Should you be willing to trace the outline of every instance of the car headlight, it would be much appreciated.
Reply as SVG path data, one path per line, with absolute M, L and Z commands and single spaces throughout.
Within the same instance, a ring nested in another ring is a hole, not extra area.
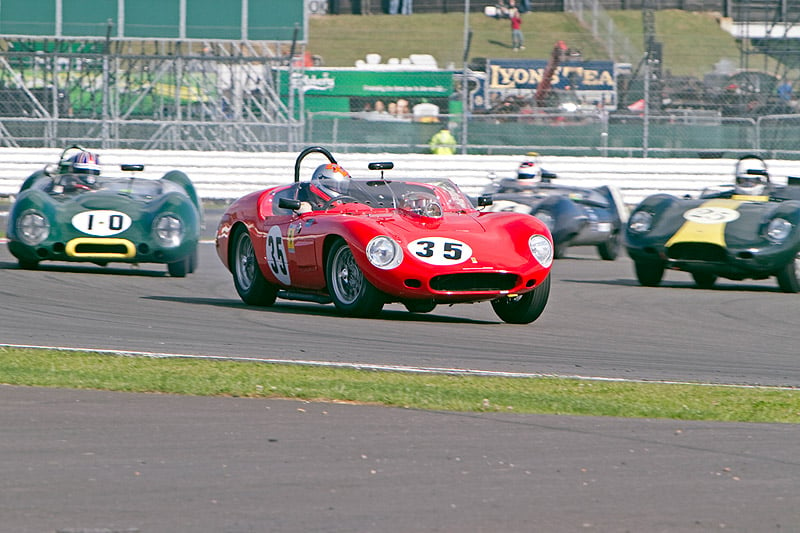
M 16 230 L 18 238 L 26 245 L 33 246 L 42 242 L 48 237 L 50 229 L 50 225 L 47 219 L 43 214 L 36 210 L 31 209 L 23 212 L 18 218 L 16 222 Z
M 630 230 L 636 233 L 645 233 L 651 230 L 652 224 L 653 214 L 647 211 L 638 211 L 631 216 L 628 226 Z
M 553 247 L 551 241 L 544 236 L 536 234 L 531 236 L 528 243 L 530 251 L 536 260 L 544 267 L 548 267 L 552 264 L 553 258 Z
M 366 248 L 366 255 L 371 264 L 377 268 L 387 270 L 395 268 L 400 265 L 403 259 L 403 252 L 401 246 L 393 239 L 387 236 L 380 235 L 371 239 Z
M 540 211 L 533 214 L 537 218 L 543 223 L 552 231 L 554 222 L 554 218 L 549 212 L 545 211 Z
M 788 237 L 792 229 L 792 223 L 782 218 L 775 218 L 769 222 L 767 229 L 767 237 L 772 241 L 776 243 L 781 243 Z
M 154 237 L 159 244 L 164 247 L 176 247 L 180 245 L 182 241 L 184 233 L 184 226 L 182 221 L 174 214 L 165 214 L 158 217 L 154 222 L 153 229 Z

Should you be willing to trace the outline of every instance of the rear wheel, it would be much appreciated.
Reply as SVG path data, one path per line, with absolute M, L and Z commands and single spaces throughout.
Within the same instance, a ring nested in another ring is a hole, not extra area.
M 651 287 L 659 286 L 662 280 L 665 268 L 663 263 L 652 261 L 635 261 L 635 270 L 637 278 L 641 285 Z
M 800 251 L 795 256 L 794 260 L 786 264 L 781 271 L 779 271 L 776 277 L 780 288 L 783 292 L 790 293 L 796 293 L 800 292 Z
M 251 238 L 246 229 L 240 227 L 235 232 L 232 241 L 233 245 L 230 264 L 236 290 L 242 300 L 249 305 L 264 306 L 272 306 L 277 298 L 277 287 L 267 281 L 260 270 Z
M 532 322 L 539 318 L 545 308 L 549 298 L 550 288 L 550 276 L 548 275 L 534 290 L 518 296 L 497 298 L 491 302 L 493 308 L 498 317 L 506 323 L 517 324 L 527 324 Z
M 357 264 L 351 250 L 345 241 L 339 240 L 330 248 L 326 268 L 326 279 L 330 295 L 337 309 L 348 315 L 358 317 L 371 317 L 377 315 L 381 310 L 384 304 L 384 295 L 366 279 Z
M 709 289 L 713 287 L 717 279 L 717 276 L 713 274 L 705 272 L 694 272 L 691 274 L 697 286 L 702 289 Z

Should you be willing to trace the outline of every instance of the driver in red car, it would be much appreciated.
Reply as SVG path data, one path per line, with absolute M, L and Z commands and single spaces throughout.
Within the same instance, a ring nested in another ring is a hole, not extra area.
M 320 206 L 326 202 L 341 195 L 347 194 L 349 187 L 350 174 L 342 167 L 335 163 L 328 163 L 317 166 L 313 174 L 309 188 L 309 192 L 316 196 L 318 200 L 317 205 Z

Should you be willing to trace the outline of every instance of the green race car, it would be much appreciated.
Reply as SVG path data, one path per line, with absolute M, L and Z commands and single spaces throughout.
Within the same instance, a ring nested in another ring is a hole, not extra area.
M 186 174 L 177 170 L 169 171 L 159 179 L 136 178 L 134 173 L 143 170 L 143 165 L 120 165 L 123 171 L 130 172 L 131 176 L 109 177 L 101 175 L 97 156 L 75 144 L 63 150 L 57 166 L 51 165 L 35 172 L 24 181 L 9 214 L 7 235 L 9 250 L 17 259 L 22 268 L 33 269 L 42 261 L 89 262 L 103 266 L 113 262 L 166 264 L 170 276 L 183 277 L 194 271 L 197 265 L 197 247 L 201 230 L 202 210 L 195 188 Z

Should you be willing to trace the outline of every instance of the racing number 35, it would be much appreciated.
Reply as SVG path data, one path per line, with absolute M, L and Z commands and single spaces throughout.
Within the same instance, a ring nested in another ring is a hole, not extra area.
M 457 264 L 467 260 L 472 254 L 472 250 L 467 244 L 457 240 L 440 237 L 428 237 L 415 240 L 408 245 L 408 249 L 414 256 L 427 263 L 437 265 Z
M 266 260 L 273 275 L 281 282 L 285 284 L 290 284 L 290 276 L 287 257 L 284 246 L 284 241 L 279 226 L 272 226 L 268 233 L 266 241 Z

